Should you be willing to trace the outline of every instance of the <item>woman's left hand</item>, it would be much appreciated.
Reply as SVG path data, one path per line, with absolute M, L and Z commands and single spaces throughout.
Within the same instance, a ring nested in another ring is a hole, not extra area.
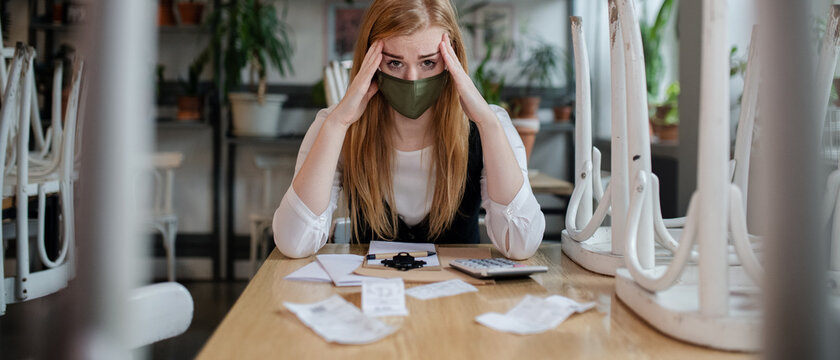
M 465 72 L 452 46 L 448 34 L 444 33 L 442 41 L 439 45 L 439 49 L 442 56 L 459 95 L 462 108 L 468 117 L 479 125 L 481 125 L 482 121 L 496 119 L 495 115 L 477 89 L 469 75 Z

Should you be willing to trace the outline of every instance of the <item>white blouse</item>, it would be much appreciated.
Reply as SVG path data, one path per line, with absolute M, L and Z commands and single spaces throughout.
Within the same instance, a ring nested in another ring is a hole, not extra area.
M 541 242 L 545 227 L 545 219 L 533 194 L 528 180 L 525 148 L 506 111 L 499 106 L 490 105 L 503 127 L 524 179 L 523 185 L 509 204 L 499 204 L 490 199 L 487 192 L 486 172 L 483 168 L 480 181 L 481 189 L 481 206 L 486 210 L 485 223 L 490 240 L 504 256 L 514 259 L 526 259 L 533 255 Z M 312 255 L 325 245 L 328 239 L 333 213 L 336 209 L 340 190 L 341 167 L 339 165 L 333 182 L 329 204 L 322 214 L 314 214 L 300 199 L 291 185 L 274 214 L 273 222 L 274 240 L 280 252 L 289 257 L 298 258 Z M 431 147 L 406 153 L 397 151 L 393 170 L 395 210 L 409 226 L 419 223 L 429 212 L 434 190 L 433 173 L 429 175 Z M 304 138 L 299 151 L 295 171 L 296 176 L 315 140 L 322 125 L 332 108 L 320 110 Z

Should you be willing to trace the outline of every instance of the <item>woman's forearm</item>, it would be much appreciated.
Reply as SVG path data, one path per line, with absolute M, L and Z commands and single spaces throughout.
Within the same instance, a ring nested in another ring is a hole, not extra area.
M 483 114 L 475 122 L 478 127 L 482 145 L 488 195 L 494 202 L 501 204 L 509 204 L 514 198 L 522 186 L 524 181 L 523 175 L 501 123 L 493 110 L 488 107 L 487 112 Z
M 292 185 L 293 189 L 304 204 L 315 214 L 321 214 L 326 210 L 329 204 L 331 188 L 334 180 L 341 151 L 348 126 L 336 118 L 337 114 L 331 113 L 325 120 L 312 147 L 294 179 Z

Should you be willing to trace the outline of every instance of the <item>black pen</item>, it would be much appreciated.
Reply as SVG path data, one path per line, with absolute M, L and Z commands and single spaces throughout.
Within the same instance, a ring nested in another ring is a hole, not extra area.
M 381 253 L 379 254 L 368 254 L 367 257 L 368 260 L 381 259 L 393 258 L 401 253 Z M 408 252 L 408 255 L 414 257 L 423 257 L 436 255 L 436 253 L 431 251 L 418 251 L 414 252 Z

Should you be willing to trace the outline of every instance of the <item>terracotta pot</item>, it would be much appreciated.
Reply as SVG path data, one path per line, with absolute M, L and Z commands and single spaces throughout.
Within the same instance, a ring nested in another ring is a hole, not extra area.
M 840 91 L 840 78 L 836 78 L 833 80 L 834 86 L 838 91 Z M 839 98 L 835 100 L 835 106 L 840 107 L 840 97 L 837 97 Z
M 178 3 L 178 11 L 180 15 L 181 25 L 197 25 L 201 24 L 204 4 L 200 3 L 191 2 L 187 3 Z
M 539 130 L 539 123 L 535 120 L 521 120 L 514 120 L 514 125 L 522 141 L 526 151 L 526 161 L 529 159 L 532 152 L 537 134 Z
M 196 96 L 181 96 L 177 98 L 177 108 L 176 119 L 180 121 L 195 121 L 201 119 L 201 105 L 200 98 Z
M 555 122 L 565 123 L 570 121 L 573 109 L 572 105 L 567 105 L 563 106 L 555 107 L 553 109 Z
M 654 124 L 653 127 L 654 135 L 661 141 L 671 142 L 674 141 L 678 141 L 679 137 L 679 125 L 662 125 Z
M 176 25 L 175 13 L 173 8 L 174 0 L 159 0 L 158 13 L 158 25 L 165 26 L 172 26 Z
M 518 109 L 518 112 L 512 117 L 517 118 L 529 118 L 534 119 L 538 118 L 537 115 L 541 98 L 539 97 L 524 97 L 520 98 L 516 98 L 514 101 L 514 109 Z
M 54 3 L 52 7 L 52 20 L 53 24 L 63 24 L 64 22 L 64 4 L 62 3 Z

